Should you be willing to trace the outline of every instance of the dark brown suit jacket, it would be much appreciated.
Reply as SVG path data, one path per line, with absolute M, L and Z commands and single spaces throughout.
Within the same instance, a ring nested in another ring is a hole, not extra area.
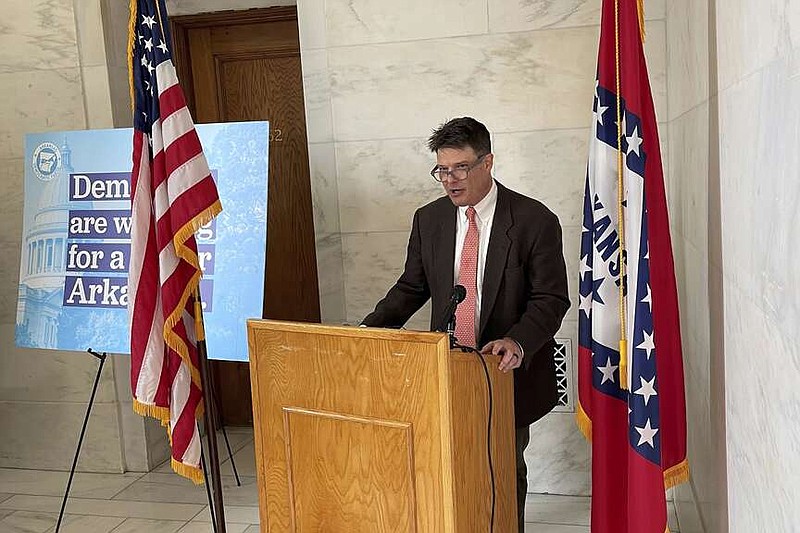
M 557 216 L 540 202 L 512 191 L 497 183 L 497 201 L 484 271 L 478 345 L 507 336 L 516 340 L 524 349 L 523 365 L 514 371 L 516 425 L 520 427 L 531 423 L 548 413 L 558 403 L 553 339 L 569 307 L 566 270 L 562 249 L 561 229 Z M 440 327 L 454 286 L 454 264 L 457 209 L 448 197 L 442 197 L 417 210 L 414 216 L 404 271 L 396 283 L 363 321 L 366 326 L 401 327 L 428 299 L 432 298 L 431 330 Z

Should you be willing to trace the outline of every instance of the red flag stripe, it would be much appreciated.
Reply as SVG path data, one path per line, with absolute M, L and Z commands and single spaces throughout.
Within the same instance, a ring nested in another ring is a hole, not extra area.
M 211 176 L 209 175 L 204 178 L 196 182 L 190 191 L 177 196 L 172 199 L 170 208 L 168 214 L 159 218 L 157 224 L 157 232 L 159 233 L 167 228 L 172 228 L 179 229 L 187 224 L 191 223 L 192 219 L 189 215 L 193 212 L 206 210 L 214 206 L 209 204 L 207 198 L 195 193 L 202 192 L 206 192 L 215 190 L 216 186 Z M 167 246 L 169 243 L 163 242 L 158 244 L 163 248 Z
M 158 149 L 163 141 L 162 139 L 154 140 L 154 166 L 164 170 L 154 181 L 153 185 L 154 189 L 161 186 L 163 181 L 169 177 L 171 178 L 174 172 L 189 161 L 202 157 L 202 151 L 199 139 L 194 131 L 190 131 L 173 140 L 166 150 Z
M 160 222 L 169 209 L 171 220 L 176 220 L 173 227 L 179 228 L 192 218 L 192 211 L 173 210 L 172 203 L 176 201 L 187 191 L 194 193 L 193 188 L 206 180 L 210 181 L 212 186 L 214 185 L 206 160 L 202 154 L 196 154 L 170 172 L 167 179 L 161 182 L 155 192 L 155 203 L 154 207 L 156 219 Z M 201 204 L 206 208 L 214 201 L 206 198 L 197 198 L 194 202 L 205 202 Z
M 179 86 L 175 85 L 161 92 L 159 96 L 159 100 L 161 107 L 161 114 L 160 119 L 163 125 L 164 145 L 168 146 L 184 133 L 194 130 L 194 125 L 181 90 Z

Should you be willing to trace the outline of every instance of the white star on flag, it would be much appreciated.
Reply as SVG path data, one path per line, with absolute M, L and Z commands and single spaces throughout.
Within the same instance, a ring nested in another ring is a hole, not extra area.
M 592 305 L 592 298 L 591 294 L 584 296 L 580 295 L 580 304 L 579 309 L 585 312 L 588 318 L 590 317 Z
M 603 385 L 606 381 L 610 381 L 616 383 L 614 376 L 614 372 L 617 370 L 618 366 L 612 365 L 611 366 L 610 358 L 609 356 L 605 367 L 598 366 L 597 368 L 603 375 L 601 383 Z
M 655 375 L 650 381 L 646 381 L 643 377 L 640 376 L 641 386 L 638 390 L 634 391 L 634 395 L 635 394 L 643 396 L 645 406 L 647 406 L 650 398 L 657 395 L 657 393 L 654 387 Z
M 597 119 L 598 123 L 602 126 L 604 125 L 604 113 L 611 107 L 607 106 L 603 106 L 598 103 Z
M 152 38 L 144 41 L 144 44 L 146 51 L 151 51 L 153 47 L 153 45 Z
M 652 448 L 656 448 L 655 447 L 653 439 L 656 434 L 659 430 L 658 428 L 652 428 L 650 424 L 650 419 L 648 418 L 644 427 L 640 428 L 640 427 L 635 426 L 636 431 L 640 434 L 640 438 L 637 446 L 641 446 L 645 442 L 649 444 Z
M 164 54 L 166 54 L 168 50 L 167 47 L 166 43 L 162 40 L 161 40 L 159 45 L 157 45 L 157 48 L 161 49 Z
M 630 154 L 632 151 L 636 153 L 637 157 L 641 155 L 639 149 L 643 141 L 638 133 L 638 126 L 636 126 L 633 131 L 631 136 L 625 136 L 628 144 L 628 149 L 627 154 Z
M 152 29 L 152 26 L 156 24 L 155 17 L 153 16 L 149 17 L 145 15 L 143 15 L 143 20 L 142 24 L 148 26 L 148 28 Z
M 646 295 L 642 298 L 641 302 L 643 303 L 647 303 L 650 310 L 652 311 L 652 304 L 651 293 L 650 288 L 648 283 L 646 286 Z
M 635 348 L 641 349 L 646 351 L 647 359 L 649 360 L 655 347 L 653 340 L 653 333 L 648 333 L 644 330 L 644 341 Z
M 588 256 L 586 256 L 581 258 L 580 265 L 580 276 L 583 277 L 587 272 L 591 272 L 592 268 L 588 266 Z

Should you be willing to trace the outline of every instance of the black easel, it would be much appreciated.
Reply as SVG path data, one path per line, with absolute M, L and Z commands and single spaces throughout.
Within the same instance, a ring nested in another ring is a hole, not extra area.
M 75 471 L 79 457 L 82 444 L 84 438 L 99 382 L 104 364 L 108 354 L 104 352 L 102 354 L 95 352 L 90 348 L 86 351 L 100 361 L 87 408 L 71 468 L 56 527 L 55 532 L 59 532 Z

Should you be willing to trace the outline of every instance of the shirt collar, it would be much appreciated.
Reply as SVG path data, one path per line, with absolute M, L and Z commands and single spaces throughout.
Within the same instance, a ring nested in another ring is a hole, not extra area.
M 497 194 L 497 186 L 493 178 L 492 180 L 491 187 L 489 191 L 481 201 L 474 205 L 477 217 L 479 221 L 485 221 L 489 219 L 494 212 L 496 204 Z M 460 217 L 466 218 L 466 211 L 469 206 L 461 206 L 458 208 Z

